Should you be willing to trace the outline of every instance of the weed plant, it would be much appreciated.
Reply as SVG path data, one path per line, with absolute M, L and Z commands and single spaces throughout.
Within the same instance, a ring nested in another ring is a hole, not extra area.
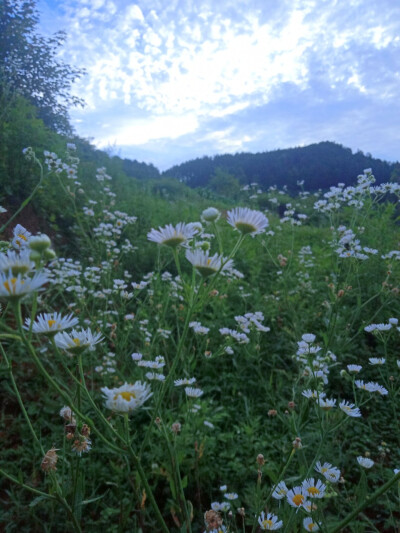
M 375 186 L 372 172 L 367 168 L 352 187 L 337 186 L 325 193 L 309 194 L 302 189 L 296 199 L 275 187 L 263 192 L 254 184 L 241 189 L 240 208 L 204 209 L 204 198 L 183 207 L 160 197 L 154 225 L 148 208 L 154 200 L 145 195 L 129 202 L 104 168 L 97 170 L 94 186 L 85 191 L 78 177 L 79 162 L 70 144 L 65 161 L 47 152 L 42 163 L 29 148 L 24 154 L 40 171 L 39 185 L 21 206 L 49 190 L 70 213 L 69 257 L 58 257 L 46 235 L 33 235 L 21 224 L 14 225 L 12 242 L 3 241 L 0 259 L 0 295 L 3 305 L 0 318 L 1 424 L 1 526 L 3 531 L 55 532 L 104 530 L 108 532 L 251 532 L 267 530 L 340 532 L 388 532 L 400 529 L 399 326 L 400 256 L 398 226 L 399 184 L 391 183 Z M 197 212 L 196 220 L 179 219 L 179 213 Z M 13 215 L 1 229 L 2 233 L 15 222 Z

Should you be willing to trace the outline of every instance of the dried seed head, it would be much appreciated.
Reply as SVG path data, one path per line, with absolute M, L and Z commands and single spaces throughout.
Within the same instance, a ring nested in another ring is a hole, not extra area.
M 90 435 L 90 428 L 87 424 L 83 424 L 81 430 L 81 434 L 85 437 L 89 437 Z
M 46 453 L 41 463 L 41 467 L 44 472 L 55 471 L 56 469 L 56 465 L 58 458 L 56 451 L 58 450 L 53 447 Z
M 66 421 L 71 422 L 74 420 L 72 411 L 70 407 L 68 406 L 64 406 L 60 411 L 60 416 Z M 76 421 L 72 422 L 75 423 L 75 422 Z
M 80 438 L 76 439 L 75 440 L 72 445 L 72 450 L 80 456 L 83 452 L 88 452 L 91 448 L 91 441 L 82 435 Z
M 302 444 L 301 439 L 300 437 L 296 437 L 292 444 L 293 444 L 293 448 L 298 449 L 302 448 Z
M 69 434 L 70 434 L 74 435 L 76 430 L 76 424 L 74 423 L 70 423 L 72 424 L 66 424 L 64 427 L 66 435 L 67 433 L 67 439 Z
M 262 454 L 258 454 L 257 459 L 256 458 L 257 463 L 259 466 L 263 466 L 265 464 L 265 460 L 263 455 Z
M 176 422 L 171 425 L 171 430 L 174 432 L 172 433 L 178 434 L 181 430 L 181 424 L 178 422 Z
M 217 529 L 221 526 L 223 522 L 221 517 L 218 512 L 217 512 L 213 510 L 210 510 L 205 512 L 204 517 L 205 525 L 208 531 L 213 531 L 211 530 Z

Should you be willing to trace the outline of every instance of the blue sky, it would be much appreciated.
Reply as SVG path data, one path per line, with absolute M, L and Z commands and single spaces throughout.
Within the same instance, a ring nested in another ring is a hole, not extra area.
M 120 156 L 152 163 L 162 170 L 181 162 L 201 156 L 245 151 L 256 152 L 303 145 L 326 140 L 334 141 L 390 161 L 400 160 L 400 0 L 140 0 L 135 3 L 127 0 L 38 0 L 38 8 L 41 14 L 41 32 L 48 34 L 61 28 L 67 32 L 68 38 L 61 52 L 63 61 L 87 69 L 87 75 L 74 85 L 74 92 L 86 100 L 85 109 L 71 110 L 72 122 L 78 134 L 91 140 L 99 148 L 110 149 Z

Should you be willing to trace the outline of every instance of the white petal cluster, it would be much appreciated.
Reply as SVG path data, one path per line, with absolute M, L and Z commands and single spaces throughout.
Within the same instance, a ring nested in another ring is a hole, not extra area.
M 86 330 L 81 330 L 79 331 L 74 329 L 71 333 L 63 332 L 57 333 L 54 339 L 57 346 L 58 347 L 67 351 L 73 354 L 77 354 L 83 352 L 86 348 L 93 352 L 94 348 L 94 345 L 103 340 L 101 333 L 93 334 L 89 328 Z
M 197 270 L 203 277 L 207 277 L 220 271 L 225 270 L 232 268 L 233 262 L 232 260 L 228 260 L 225 258 L 217 254 L 217 253 L 211 256 L 209 255 L 209 251 L 204 251 L 200 249 L 193 250 L 195 251 L 188 250 L 186 253 L 186 258 Z
M 33 332 L 37 334 L 42 334 L 50 336 L 55 334 L 63 330 L 76 326 L 79 322 L 77 318 L 70 314 L 64 317 L 58 312 L 52 313 L 45 313 L 37 316 L 35 320 L 32 325 L 30 317 L 25 320 L 25 329 L 32 329 Z
M 108 387 L 100 388 L 105 398 L 105 404 L 106 408 L 119 413 L 129 413 L 142 406 L 146 400 L 152 396 L 151 387 L 147 384 L 138 381 L 133 384 L 129 384 L 125 382 L 121 387 L 109 389 Z
M 269 223 L 267 217 L 260 211 L 239 207 L 227 212 L 227 220 L 229 224 L 243 234 L 250 234 L 253 236 L 264 232 Z
M 193 226 L 192 224 L 178 223 L 175 227 L 171 224 L 169 224 L 163 228 L 160 226 L 158 230 L 152 229 L 147 235 L 148 240 L 155 242 L 159 244 L 163 244 L 174 248 L 185 243 L 188 240 L 194 237 L 194 235 L 198 232 L 198 228 Z

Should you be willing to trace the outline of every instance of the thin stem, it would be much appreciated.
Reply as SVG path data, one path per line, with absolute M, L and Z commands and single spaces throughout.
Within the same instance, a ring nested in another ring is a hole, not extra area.
M 367 506 L 371 506 L 376 499 L 382 495 L 392 487 L 396 482 L 400 481 L 400 472 L 398 472 L 392 479 L 388 481 L 373 493 L 370 497 L 366 496 L 365 500 L 350 513 L 347 516 L 347 517 L 329 531 L 329 533 L 338 533 L 341 531 Z
M 41 443 L 38 438 L 34 429 L 32 425 L 28 414 L 26 410 L 18 388 L 12 371 L 12 365 L 11 361 L 7 356 L 6 352 L 4 349 L 2 344 L 0 342 L 0 350 L 5 360 L 10 377 L 13 388 L 19 404 L 27 424 L 35 441 L 39 447 L 43 456 L 45 453 Z

